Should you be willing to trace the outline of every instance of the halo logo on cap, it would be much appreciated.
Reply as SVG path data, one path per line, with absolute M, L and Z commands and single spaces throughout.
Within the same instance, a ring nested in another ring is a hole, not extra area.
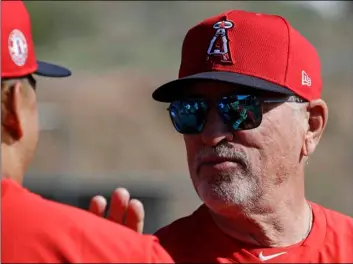
M 24 35 L 20 30 L 16 29 L 14 29 L 10 34 L 8 40 L 8 47 L 11 59 L 16 65 L 21 67 L 21 66 L 25 65 L 26 62 L 28 57 L 28 48 L 26 39 Z
M 229 49 L 229 45 L 228 30 L 234 26 L 234 22 L 226 20 L 223 20 L 218 22 L 213 25 L 213 29 L 215 29 L 215 33 L 213 37 L 210 42 L 207 52 L 207 60 L 209 60 L 212 58 L 219 57 L 221 62 L 228 63 L 232 63 L 231 59 L 231 55 Z

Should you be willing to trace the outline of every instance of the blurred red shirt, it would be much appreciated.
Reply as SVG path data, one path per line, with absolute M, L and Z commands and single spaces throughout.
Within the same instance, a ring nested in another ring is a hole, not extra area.
M 208 211 L 207 207 L 203 205 L 191 215 L 180 219 L 161 229 L 156 232 L 156 235 L 160 240 L 161 245 L 166 249 L 176 262 L 230 263 L 261 263 L 265 262 L 276 263 L 296 263 L 300 262 L 305 263 L 353 263 L 353 219 L 337 212 L 327 209 L 315 203 L 311 203 L 314 217 L 313 222 L 312 229 L 308 237 L 302 242 L 292 246 L 283 248 L 257 248 L 243 244 L 228 236 L 219 229 L 213 221 Z
M 154 236 L 146 235 L 141 235 L 129 229 L 80 209 L 47 200 L 35 194 L 30 192 L 13 181 L 8 179 L 2 179 L 1 184 L 2 189 L 1 254 L 2 263 L 41 263 L 86 263 L 91 262 L 122 263 L 174 263 L 170 257 L 159 244 Z

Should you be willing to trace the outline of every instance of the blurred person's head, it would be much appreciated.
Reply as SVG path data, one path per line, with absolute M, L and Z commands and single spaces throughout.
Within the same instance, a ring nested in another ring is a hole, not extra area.
M 2 177 L 9 177 L 21 183 L 25 170 L 33 155 L 37 145 L 39 129 L 38 124 L 38 117 L 36 93 L 36 81 L 33 74 L 50 77 L 64 77 L 72 75 L 70 71 L 59 66 L 43 62 L 36 61 L 31 33 L 30 17 L 23 2 L 19 1 L 1 1 L 1 18 L 2 22 L 1 35 L 1 102 L 2 106 L 1 111 L 2 129 L 1 133 L 2 143 Z
M 326 125 L 328 116 L 328 109 L 321 97 L 322 84 L 319 57 L 314 47 L 282 18 L 277 16 L 240 11 L 229 11 L 219 15 L 206 19 L 188 31 L 183 43 L 181 64 L 178 79 L 161 86 L 153 94 L 154 100 L 170 103 L 169 111 L 172 122 L 176 130 L 183 135 L 186 147 L 188 165 L 192 181 L 201 200 L 214 212 L 225 215 L 235 211 L 250 211 L 272 210 L 273 205 L 284 203 L 291 203 L 297 199 L 304 200 L 304 169 L 307 158 L 315 151 Z

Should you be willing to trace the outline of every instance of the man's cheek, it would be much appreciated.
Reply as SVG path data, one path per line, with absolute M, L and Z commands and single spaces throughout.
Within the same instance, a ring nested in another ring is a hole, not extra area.
M 198 151 L 197 152 L 198 148 L 197 147 L 187 144 L 186 147 L 187 160 L 188 164 L 189 170 L 191 174 L 195 173 L 196 161 L 196 159 Z
M 185 136 L 184 138 L 186 150 L 186 153 L 188 157 L 188 160 L 194 158 L 200 148 L 198 143 L 193 140 L 192 139 L 192 138 Z

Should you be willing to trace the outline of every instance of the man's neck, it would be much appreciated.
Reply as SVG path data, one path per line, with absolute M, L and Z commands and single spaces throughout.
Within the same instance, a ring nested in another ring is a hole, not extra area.
M 2 172 L 1 177 L 3 178 L 7 178 L 11 179 L 21 185 L 22 185 L 23 178 L 23 174 L 24 174 L 22 166 L 19 165 L 20 163 L 14 154 L 6 147 L 2 145 L 1 152 L 2 150 L 1 161 L 1 168 Z
M 213 218 L 218 227 L 225 233 L 230 236 L 243 243 L 261 247 L 284 247 L 293 245 L 305 239 L 310 232 L 313 218 L 311 208 L 307 201 L 304 198 L 303 201 L 295 206 L 288 206 L 288 204 L 282 203 L 277 203 L 275 207 L 269 210 L 268 208 L 261 210 L 261 208 L 255 212 L 239 212 L 230 217 L 216 214 L 210 211 Z

